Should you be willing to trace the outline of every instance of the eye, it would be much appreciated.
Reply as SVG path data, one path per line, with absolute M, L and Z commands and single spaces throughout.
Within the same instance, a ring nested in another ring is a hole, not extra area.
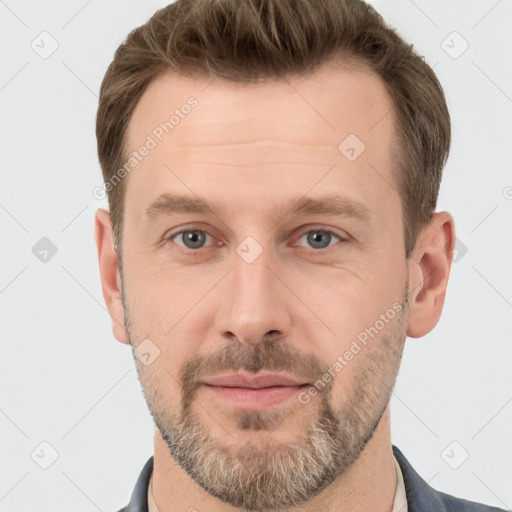
M 167 237 L 166 240 L 171 241 L 182 247 L 191 251 L 197 251 L 206 247 L 207 240 L 213 241 L 215 238 L 206 231 L 197 229 L 190 229 L 186 230 L 182 230 Z M 325 250 L 334 245 L 336 241 L 342 242 L 348 240 L 328 229 L 314 229 L 306 232 L 298 239 L 295 245 L 303 245 L 300 243 L 303 239 L 313 249 Z
M 331 230 L 325 230 L 315 229 L 307 232 L 298 239 L 298 241 L 305 239 L 310 246 L 315 249 L 326 249 L 331 245 L 331 241 L 333 241 L 333 237 L 339 241 L 343 241 L 343 239 Z
M 183 230 L 168 237 L 168 240 L 171 240 L 187 249 L 193 250 L 197 250 L 203 248 L 205 242 L 208 238 L 212 239 L 213 237 L 205 231 L 201 230 Z

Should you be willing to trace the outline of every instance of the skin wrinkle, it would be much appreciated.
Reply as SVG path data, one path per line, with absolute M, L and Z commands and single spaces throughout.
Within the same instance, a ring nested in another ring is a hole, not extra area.
M 333 154 L 334 152 L 332 146 L 322 146 L 315 144 L 308 144 L 304 142 L 299 143 L 283 140 L 252 139 L 244 141 L 228 144 L 221 144 L 209 145 L 205 144 L 181 145 L 179 151 L 187 152 L 188 151 L 197 149 L 198 147 L 204 149 L 217 148 L 223 151 L 226 149 L 230 150 L 236 148 L 246 149 L 246 147 L 255 147 L 264 146 L 262 147 L 277 146 L 278 149 L 282 147 L 286 150 L 289 147 L 296 148 L 313 147 L 320 150 L 324 149 L 329 153 Z
M 187 165 L 198 165 L 209 166 L 213 168 L 217 166 L 233 167 L 238 168 L 245 168 L 252 169 L 261 167 L 258 165 L 244 164 L 246 163 L 233 164 L 228 162 L 222 161 L 215 161 L 211 160 L 209 161 L 201 161 L 187 162 Z M 300 165 L 308 166 L 315 165 L 319 167 L 322 165 L 328 168 L 333 166 L 329 164 L 319 164 L 316 162 L 305 162 L 297 163 L 291 162 L 289 163 L 267 163 L 265 167 L 270 167 L 274 166 L 277 167 L 292 166 L 296 168 Z M 179 163 L 177 160 L 172 163 L 174 164 Z

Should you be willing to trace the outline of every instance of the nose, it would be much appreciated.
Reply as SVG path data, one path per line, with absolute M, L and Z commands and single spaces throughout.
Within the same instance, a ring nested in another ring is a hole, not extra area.
M 219 292 L 220 305 L 216 313 L 216 329 L 218 334 L 224 338 L 250 344 L 255 344 L 265 341 L 270 336 L 288 338 L 292 318 L 290 309 L 293 305 L 294 296 L 282 281 L 286 281 L 285 276 L 279 275 L 279 266 L 272 257 L 269 250 L 265 249 L 254 261 L 244 258 L 243 252 L 234 254 L 233 261 L 233 267 L 227 276 Z

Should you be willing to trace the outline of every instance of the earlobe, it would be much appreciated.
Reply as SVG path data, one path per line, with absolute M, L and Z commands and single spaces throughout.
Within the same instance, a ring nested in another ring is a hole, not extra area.
M 95 235 L 100 272 L 103 296 L 111 317 L 113 326 L 113 333 L 117 340 L 123 343 L 129 344 L 129 339 L 124 322 L 124 309 L 121 297 L 121 282 L 118 262 L 113 239 L 113 231 L 109 212 L 103 209 L 97 209 L 95 216 Z
M 455 226 L 453 218 L 448 212 L 437 212 L 419 236 L 409 262 L 409 273 L 410 277 L 409 290 L 409 296 L 410 308 L 409 312 L 407 336 L 415 338 L 424 336 L 433 329 L 438 322 L 442 312 L 450 272 L 455 241 Z

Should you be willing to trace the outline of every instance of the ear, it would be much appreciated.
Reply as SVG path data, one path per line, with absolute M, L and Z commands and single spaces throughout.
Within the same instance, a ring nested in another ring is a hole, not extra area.
M 444 303 L 455 243 L 455 224 L 452 216 L 446 212 L 437 212 L 433 216 L 429 224 L 423 229 L 418 238 L 414 249 L 408 262 L 410 279 L 409 284 L 409 296 L 410 308 L 409 312 L 407 336 L 414 338 L 422 337 L 431 331 L 439 321 Z
M 113 231 L 109 212 L 103 209 L 97 209 L 95 216 L 95 234 L 101 279 L 102 289 L 104 299 L 112 320 L 114 337 L 119 341 L 123 343 L 129 344 L 129 339 L 124 322 L 124 310 L 121 297 L 121 278 L 114 244 Z

